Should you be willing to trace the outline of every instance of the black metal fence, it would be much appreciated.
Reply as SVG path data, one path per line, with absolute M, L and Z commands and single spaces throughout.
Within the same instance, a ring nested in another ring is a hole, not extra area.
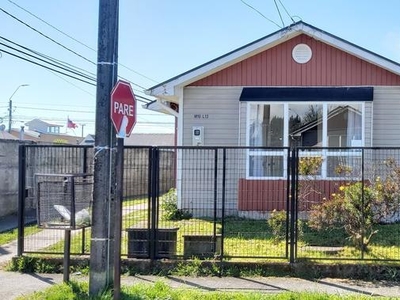
M 126 147 L 124 151 L 124 190 L 122 244 L 122 255 L 131 258 L 164 258 L 187 259 L 194 257 L 223 260 L 266 259 L 292 261 L 304 259 L 345 260 L 380 260 L 395 261 L 400 259 L 400 212 L 400 148 L 296 148 L 214 147 Z M 34 175 L 38 173 L 91 173 L 93 169 L 93 148 L 74 146 L 44 146 L 31 145 L 20 147 L 20 224 L 19 253 L 63 253 L 63 231 L 54 229 L 45 229 L 31 235 L 24 232 L 24 208 L 37 206 Z M 74 230 L 71 236 L 71 254 L 88 254 L 90 247 L 90 227 Z

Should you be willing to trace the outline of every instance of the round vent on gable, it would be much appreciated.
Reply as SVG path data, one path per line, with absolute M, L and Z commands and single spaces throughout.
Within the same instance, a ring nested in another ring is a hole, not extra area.
M 308 62 L 312 57 L 312 51 L 310 47 L 306 44 L 299 44 L 295 46 L 292 51 L 292 56 L 295 61 L 300 64 L 303 64 Z

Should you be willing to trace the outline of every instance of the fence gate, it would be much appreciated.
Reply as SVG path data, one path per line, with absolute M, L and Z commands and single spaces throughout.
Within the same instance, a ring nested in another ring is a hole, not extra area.
M 124 206 L 127 257 L 150 258 L 181 258 L 185 259 L 196 257 L 207 259 L 255 258 L 256 259 L 271 258 L 288 260 L 289 254 L 289 197 L 290 191 L 288 174 L 290 167 L 289 149 L 271 149 L 227 147 L 159 147 L 149 149 L 148 177 L 149 187 L 148 197 L 135 200 L 125 199 L 126 203 L 133 204 Z M 255 153 L 254 161 L 260 163 L 264 173 L 272 172 L 270 179 L 263 179 L 250 173 L 248 161 L 249 153 Z M 125 167 L 125 184 L 132 185 L 128 174 L 133 173 Z M 127 148 L 125 156 L 129 157 L 137 148 Z M 272 215 L 275 222 L 268 222 Z M 126 159 L 126 165 L 131 161 L 135 159 Z

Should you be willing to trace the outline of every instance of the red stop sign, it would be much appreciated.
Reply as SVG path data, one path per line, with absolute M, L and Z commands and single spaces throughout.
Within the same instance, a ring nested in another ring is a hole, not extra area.
M 119 80 L 114 87 L 111 93 L 111 118 L 115 128 L 117 132 L 118 137 L 129 137 L 136 122 L 136 99 L 131 87 L 130 83 L 123 81 Z

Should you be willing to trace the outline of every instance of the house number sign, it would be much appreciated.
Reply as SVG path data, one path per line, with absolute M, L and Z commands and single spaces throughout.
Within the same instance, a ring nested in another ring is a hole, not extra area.
M 194 114 L 194 119 L 208 119 L 209 117 L 209 115 L 207 114 Z

